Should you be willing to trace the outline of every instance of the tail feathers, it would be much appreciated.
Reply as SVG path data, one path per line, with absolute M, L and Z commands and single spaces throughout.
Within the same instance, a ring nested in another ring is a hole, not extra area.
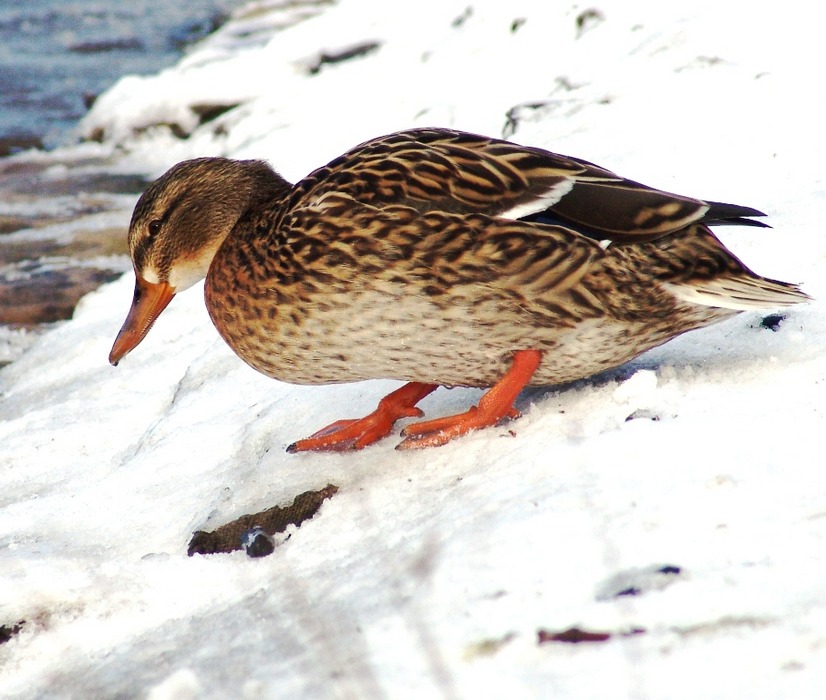
M 711 226 L 715 225 L 722 226 L 729 224 L 740 226 L 758 226 L 762 228 L 770 228 L 768 224 L 754 220 L 754 216 L 766 216 L 765 212 L 749 207 L 745 207 L 739 204 L 727 204 L 724 202 L 705 202 L 708 207 L 708 211 L 703 215 L 702 222 Z
M 702 218 L 702 222 L 708 225 L 740 225 L 767 228 L 771 227 L 762 221 L 757 221 L 752 217 L 764 217 L 766 214 L 754 208 L 718 202 L 706 202 L 709 208 Z
M 772 228 L 769 224 L 749 218 L 741 217 L 729 217 L 724 219 L 708 218 L 707 216 L 703 219 L 703 223 L 710 226 L 724 226 L 728 225 L 747 226 L 763 228 Z
M 664 285 L 678 298 L 683 301 L 701 305 L 742 311 L 791 306 L 811 300 L 811 297 L 804 292 L 795 284 L 766 279 L 761 277 L 732 276 L 715 278 L 707 280 L 695 280 L 677 283 L 670 282 Z

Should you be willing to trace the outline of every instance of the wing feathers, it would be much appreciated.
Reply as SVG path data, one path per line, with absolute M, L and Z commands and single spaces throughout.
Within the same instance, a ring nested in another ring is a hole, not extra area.
M 569 226 L 597 240 L 634 241 L 653 240 L 695 223 L 763 225 L 751 219 L 763 213 L 747 207 L 700 200 L 657 190 L 624 178 L 586 161 L 496 139 L 444 129 L 412 129 L 365 142 L 311 174 L 295 187 L 289 206 L 306 206 L 329 191 L 346 194 L 364 204 L 379 207 L 408 206 L 422 213 L 433 211 L 484 215 Z
M 579 281 L 594 260 L 607 254 L 622 259 L 624 245 L 654 241 L 659 252 L 639 263 L 652 268 L 663 255 L 670 280 L 660 282 L 682 301 L 737 310 L 794 304 L 809 298 L 795 286 L 754 276 L 714 239 L 706 225 L 725 223 L 764 226 L 753 218 L 764 214 L 752 208 L 691 198 L 653 189 L 588 162 L 495 139 L 444 129 L 412 129 L 365 142 L 296 184 L 285 212 L 326 211 L 328 230 L 332 220 L 370 237 L 380 235 L 386 243 L 403 238 L 435 267 L 448 260 L 454 271 L 444 269 L 445 278 L 461 284 L 462 274 L 475 281 L 499 275 L 512 287 L 535 293 L 571 287 Z M 674 274 L 700 265 L 711 268 L 700 279 L 674 279 Z

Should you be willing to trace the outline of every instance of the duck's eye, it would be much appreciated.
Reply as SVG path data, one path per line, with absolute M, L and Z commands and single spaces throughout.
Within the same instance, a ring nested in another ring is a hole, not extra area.
M 150 236 L 155 237 L 160 231 L 162 227 L 162 220 L 151 220 L 148 226 L 148 231 Z

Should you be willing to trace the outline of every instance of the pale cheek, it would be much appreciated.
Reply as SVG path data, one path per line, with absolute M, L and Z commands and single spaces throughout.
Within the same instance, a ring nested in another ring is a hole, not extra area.
M 159 276 L 155 269 L 147 265 L 138 274 L 147 282 L 151 284 L 156 284 L 160 282 Z
M 167 282 L 178 292 L 182 291 L 194 285 L 205 277 L 214 254 L 206 254 L 194 260 L 180 261 L 176 262 L 170 271 Z

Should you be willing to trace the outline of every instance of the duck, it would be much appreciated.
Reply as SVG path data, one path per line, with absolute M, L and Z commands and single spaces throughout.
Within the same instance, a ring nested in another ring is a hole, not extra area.
M 142 341 L 174 296 L 204 279 L 205 306 L 218 333 L 243 361 L 269 378 L 308 386 L 389 378 L 404 382 L 365 417 L 340 420 L 288 446 L 288 452 L 361 449 L 391 434 L 398 420 L 425 416 L 416 405 L 440 386 L 486 388 L 478 403 L 462 413 L 409 423 L 401 432 L 400 449 L 431 447 L 518 416 L 513 402 L 525 387 L 561 385 L 615 368 L 683 333 L 719 322 L 747 310 L 788 307 L 811 298 L 796 284 L 765 278 L 749 270 L 710 230 L 715 225 L 765 226 L 764 213 L 753 208 L 673 194 L 629 180 L 588 161 L 506 141 L 447 128 L 414 128 L 367 140 L 291 185 L 265 161 L 204 157 L 179 162 L 148 187 L 137 201 L 128 229 L 128 245 L 136 279 L 131 308 L 108 357 L 115 366 Z

